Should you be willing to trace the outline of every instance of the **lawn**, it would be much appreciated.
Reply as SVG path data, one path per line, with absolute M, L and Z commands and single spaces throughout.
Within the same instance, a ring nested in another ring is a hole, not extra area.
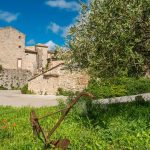
M 71 141 L 70 149 L 75 150 L 124 150 L 132 149 L 139 150 L 150 150 L 150 102 L 145 103 L 141 103 L 115 104 L 107 106 L 98 106 L 87 105 L 88 109 L 86 111 L 82 111 L 78 104 L 69 114 L 65 120 L 57 131 L 52 137 L 52 139 L 67 138 Z M 40 140 L 33 139 L 32 129 L 30 125 L 29 116 L 31 108 L 20 108 L 4 107 L 0 107 L 0 150 L 37 150 L 43 149 L 43 145 Z M 46 129 L 51 129 L 57 119 L 58 121 L 59 114 L 52 118 L 50 117 L 45 119 L 41 121 L 42 126 Z M 49 107 L 36 109 L 37 114 L 41 116 L 42 115 L 58 110 L 60 106 L 56 107 Z

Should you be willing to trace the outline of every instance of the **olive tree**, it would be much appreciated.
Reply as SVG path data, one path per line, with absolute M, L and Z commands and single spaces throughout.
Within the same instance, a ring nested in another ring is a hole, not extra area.
M 138 76 L 143 74 L 149 66 L 150 62 L 150 1 L 148 0 L 111 0 L 92 0 L 89 7 L 84 6 L 78 21 L 70 30 L 69 38 L 69 47 L 71 50 L 72 55 L 71 59 L 71 63 L 76 65 L 82 69 L 86 69 L 92 76 L 99 77 L 129 76 Z

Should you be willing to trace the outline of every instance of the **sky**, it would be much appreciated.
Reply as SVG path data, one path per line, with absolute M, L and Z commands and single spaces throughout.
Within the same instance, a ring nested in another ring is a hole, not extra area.
M 75 23 L 76 19 L 79 14 L 80 8 L 79 1 L 77 0 L 0 0 L 0 27 L 11 26 L 17 29 L 22 32 L 26 35 L 26 45 L 33 45 L 39 43 L 47 44 L 50 48 L 50 49 L 54 47 L 56 45 L 64 46 L 65 42 L 65 36 L 69 27 Z

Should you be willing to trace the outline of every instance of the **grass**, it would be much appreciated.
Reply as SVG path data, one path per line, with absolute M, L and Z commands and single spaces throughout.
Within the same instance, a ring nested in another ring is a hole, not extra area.
M 71 143 L 70 148 L 72 150 L 128 150 L 132 149 L 139 150 L 150 150 L 150 102 L 145 103 L 139 103 L 115 104 L 107 106 L 97 106 L 87 105 L 87 111 L 79 111 L 79 105 L 76 106 L 69 114 L 65 120 L 57 131 L 52 137 L 52 139 L 66 138 L 70 139 Z M 32 129 L 29 120 L 29 115 L 32 108 L 23 108 L 0 107 L 0 150 L 38 150 L 43 149 L 43 145 L 40 141 L 33 138 Z M 57 120 L 59 115 L 52 118 L 48 118 L 41 121 L 42 126 L 46 129 L 51 129 Z M 42 116 L 42 115 L 58 110 L 60 106 L 56 107 L 48 107 L 36 109 L 38 115 Z

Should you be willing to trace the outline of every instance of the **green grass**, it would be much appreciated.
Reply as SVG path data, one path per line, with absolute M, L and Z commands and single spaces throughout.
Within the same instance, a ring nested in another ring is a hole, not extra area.
M 52 137 L 52 139 L 66 138 L 70 139 L 71 143 L 70 148 L 72 150 L 128 150 L 150 150 L 150 102 L 138 104 L 137 103 L 119 104 L 115 104 L 107 106 L 97 106 L 87 105 L 87 111 L 79 111 L 79 105 L 76 106 L 69 114 L 65 120 L 57 131 Z M 43 145 L 40 141 L 33 138 L 32 129 L 29 120 L 29 115 L 32 108 L 20 108 L 4 107 L 0 107 L 0 150 L 38 150 L 43 149 Z M 41 124 L 46 129 L 51 129 L 58 118 L 59 115 L 55 116 L 55 117 L 42 120 Z M 42 115 L 59 109 L 59 105 L 58 107 L 52 107 L 42 108 L 36 109 L 38 115 Z

